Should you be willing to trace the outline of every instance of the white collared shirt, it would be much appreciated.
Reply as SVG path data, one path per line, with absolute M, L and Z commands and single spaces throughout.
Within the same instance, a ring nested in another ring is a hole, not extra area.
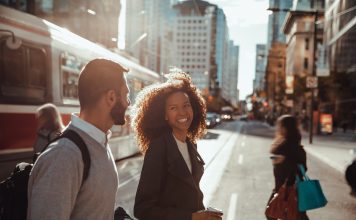
M 90 136 L 96 141 L 101 144 L 104 148 L 107 148 L 109 138 L 111 137 L 112 133 L 110 130 L 105 134 L 105 133 L 93 125 L 85 121 L 78 117 L 77 113 L 73 113 L 71 116 L 71 124 L 89 135 Z

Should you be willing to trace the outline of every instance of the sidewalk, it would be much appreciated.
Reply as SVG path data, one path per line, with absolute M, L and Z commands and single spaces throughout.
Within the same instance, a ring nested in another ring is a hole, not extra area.
M 313 144 L 309 144 L 309 134 L 303 131 L 303 144 L 307 153 L 313 156 L 327 164 L 338 171 L 344 173 L 347 166 L 353 160 L 354 156 L 351 151 L 356 148 L 356 134 L 352 132 L 343 133 L 341 132 L 336 132 L 331 135 L 313 135 Z
M 343 148 L 332 147 L 328 147 L 320 145 L 315 144 L 311 145 L 308 143 L 304 143 L 306 141 L 303 141 L 304 146 L 305 149 L 308 154 L 322 161 L 338 171 L 344 173 L 346 168 L 351 162 L 353 158 L 353 156 L 351 153 L 352 150 Z

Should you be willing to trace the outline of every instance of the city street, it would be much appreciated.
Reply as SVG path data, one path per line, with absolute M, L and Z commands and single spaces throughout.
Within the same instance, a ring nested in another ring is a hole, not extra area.
M 229 220 L 241 219 L 246 220 L 264 219 L 264 209 L 274 184 L 272 169 L 268 151 L 274 134 L 274 129 L 265 124 L 258 122 L 250 122 L 234 121 L 232 122 L 226 122 L 214 129 L 210 129 L 205 139 L 198 142 L 198 149 L 206 163 L 204 175 L 201 182 L 201 187 L 205 195 L 204 202 L 207 207 L 210 206 L 222 209 L 224 212 L 224 219 Z M 329 202 L 326 207 L 309 212 L 310 219 L 321 219 L 325 220 L 344 219 L 351 220 L 355 219 L 356 213 L 356 198 L 350 197 L 349 194 L 350 190 L 344 179 L 343 173 L 313 156 L 308 154 L 308 173 L 311 179 L 319 179 L 323 188 L 325 194 Z M 143 159 L 141 156 L 120 162 L 117 165 L 120 178 L 120 188 L 117 196 L 119 205 L 122 206 L 132 214 L 133 204 L 140 171 Z
M 264 212 L 275 184 L 272 162 L 287 162 L 275 167 L 277 182 L 285 180 L 288 174 L 303 154 L 287 147 L 299 145 L 299 137 L 307 155 L 307 175 L 313 180 L 319 180 L 328 202 L 325 207 L 306 212 L 311 220 L 356 220 L 355 162 L 356 156 L 356 0 L 177 0 L 59 1 L 0 1 L 0 220 L 5 216 L 26 215 L 26 207 L 33 219 L 45 219 L 40 215 L 67 216 L 91 220 L 112 218 L 116 185 L 115 164 L 118 172 L 119 183 L 114 207 L 122 207 L 133 217 L 134 202 L 144 160 L 138 146 L 146 150 L 147 141 L 171 130 L 177 141 L 178 150 L 171 151 L 171 143 L 167 141 L 147 161 L 153 161 L 143 179 L 148 179 L 147 192 L 153 186 L 164 189 L 157 193 L 161 204 L 167 204 L 170 210 L 162 218 L 179 215 L 181 210 L 202 210 L 201 194 L 196 192 L 198 174 L 202 173 L 201 157 L 205 162 L 203 175 L 200 182 L 204 206 L 223 210 L 223 220 L 255 220 L 266 219 Z M 194 158 L 189 145 L 182 143 L 188 136 L 196 141 L 200 157 Z M 270 155 L 270 149 L 276 135 L 289 142 L 274 143 L 276 155 Z M 75 191 L 81 172 L 87 186 Z M 209 128 L 202 139 L 196 140 L 204 124 Z M 29 182 L 29 169 L 20 169 L 27 163 L 34 163 Z M 80 130 L 75 139 L 69 137 L 72 127 Z M 179 175 L 184 161 L 192 172 L 192 179 L 187 169 Z M 198 213 L 196 218 L 208 218 L 209 213 Z M 169 152 L 178 161 L 178 165 L 171 163 Z M 168 163 L 156 163 L 163 154 Z M 289 208 L 277 208 L 297 217 Z M 170 173 L 158 172 L 167 165 Z M 59 140 L 62 134 L 73 142 Z M 177 178 L 190 182 L 191 188 L 187 186 Z M 28 200 L 28 205 L 24 202 L 21 211 L 17 205 Z M 52 192 L 69 192 L 65 196 Z M 309 202 L 299 199 L 301 206 Z M 166 180 L 158 184 L 153 180 Z M 18 187 L 23 194 L 17 195 Z M 144 208 L 141 215 L 147 215 Z

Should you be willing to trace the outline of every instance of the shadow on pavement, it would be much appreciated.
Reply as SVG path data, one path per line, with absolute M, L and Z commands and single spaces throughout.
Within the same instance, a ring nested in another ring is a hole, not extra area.
M 218 139 L 218 138 L 220 134 L 214 133 L 208 131 L 204 136 L 202 139 Z

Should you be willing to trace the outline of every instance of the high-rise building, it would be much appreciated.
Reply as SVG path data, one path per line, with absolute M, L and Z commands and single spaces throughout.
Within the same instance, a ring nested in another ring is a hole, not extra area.
M 174 6 L 176 13 L 175 25 L 173 38 L 175 55 L 175 65 L 191 75 L 193 82 L 202 90 L 210 90 L 215 86 L 216 74 L 216 65 L 215 61 L 216 45 L 216 17 L 215 15 L 217 6 L 204 1 L 196 0 L 190 0 L 179 3 Z
M 239 64 L 238 66 L 239 58 L 239 46 L 234 45 L 232 40 L 232 44 L 230 49 L 229 47 L 230 52 L 230 56 L 229 60 L 230 64 L 229 79 L 229 93 L 228 99 L 233 106 L 237 107 L 237 106 L 239 99 L 239 94 L 237 86 L 238 82 L 238 72 Z
M 224 72 L 222 77 L 223 81 L 222 80 L 221 94 L 224 99 L 228 101 L 236 107 L 239 99 L 239 96 L 237 87 L 238 79 L 238 72 L 239 64 L 238 66 L 239 58 L 239 46 L 234 45 L 234 41 L 230 40 L 228 46 L 226 65 L 224 68 Z
M 267 60 L 267 56 L 266 45 L 264 44 L 257 44 L 256 47 L 255 72 L 254 87 L 254 91 L 260 91 L 264 90 L 265 80 L 265 75 Z
M 226 56 L 228 48 L 229 38 L 229 36 L 227 24 L 226 17 L 223 10 L 219 8 L 216 11 L 216 52 L 215 61 L 217 65 L 217 82 L 219 87 L 222 88 L 223 76 L 224 70 L 226 69 L 226 65 L 228 65 L 228 63 L 226 63 Z
M 328 55 L 330 62 L 330 70 L 334 72 L 345 73 L 356 73 L 356 10 L 345 12 L 356 6 L 356 1 L 352 0 L 326 0 L 325 17 L 325 27 L 324 31 L 325 35 L 325 43 L 327 47 Z
M 267 46 L 266 50 L 268 51 L 270 48 L 272 43 L 274 42 L 285 43 L 286 39 L 285 36 L 281 30 L 281 28 L 285 19 L 288 10 L 292 7 L 293 1 L 294 0 L 269 0 L 269 8 L 272 12 L 273 13 L 269 15 L 268 22 L 268 29 Z
M 325 7 L 324 34 L 324 43 L 326 48 L 326 52 L 329 63 L 329 75 L 325 78 L 333 84 L 325 84 L 323 88 L 319 88 L 320 100 L 325 102 L 319 105 L 321 111 L 333 115 L 333 120 L 340 124 L 346 124 L 352 129 L 356 129 L 356 103 L 355 99 L 356 83 L 356 12 L 355 8 L 356 4 L 356 0 L 326 0 Z
M 286 44 L 277 42 L 276 42 L 271 45 L 268 53 L 266 71 L 266 96 L 268 104 L 271 108 L 270 114 L 274 117 L 280 115 L 284 113 L 284 107 L 283 103 L 284 99 L 285 79 L 285 56 Z

